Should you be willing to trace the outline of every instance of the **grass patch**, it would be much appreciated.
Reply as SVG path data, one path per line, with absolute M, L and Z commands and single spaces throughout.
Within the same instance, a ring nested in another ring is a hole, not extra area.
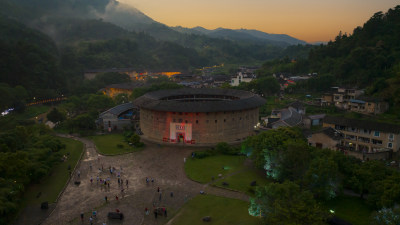
M 69 178 L 68 164 L 69 166 L 70 164 L 72 169 L 76 165 L 80 157 L 83 150 L 83 145 L 81 142 L 70 139 L 65 138 L 57 137 L 62 143 L 66 144 L 66 149 L 59 151 L 63 154 L 69 153 L 68 160 L 55 165 L 50 175 L 46 177 L 38 184 L 34 184 L 28 187 L 25 193 L 24 198 L 24 205 L 38 204 L 45 201 L 51 202 L 55 202 L 60 192 L 61 192 Z M 39 192 L 41 193 L 39 197 L 37 197 Z
M 349 222 L 354 225 L 363 225 L 370 224 L 370 217 L 373 210 L 366 204 L 364 200 L 360 199 L 359 197 L 343 196 L 339 196 L 334 199 L 326 202 L 324 204 L 327 209 L 335 210 L 335 215 L 340 218 Z
M 216 180 L 218 178 L 218 174 L 222 174 L 222 176 L 239 170 L 244 169 L 243 163 L 245 159 L 245 156 L 218 155 L 212 156 L 200 159 L 194 159 L 190 158 L 186 161 L 185 166 L 185 171 L 188 177 L 193 180 L 197 181 L 201 183 L 207 183 L 211 181 L 213 176 Z
M 132 152 L 139 149 L 128 145 L 128 143 L 126 143 L 122 134 L 106 134 L 108 135 L 91 136 L 90 139 L 93 140 L 96 146 L 98 151 L 102 154 L 107 155 L 116 155 L 131 152 Z
M 176 217 L 172 223 L 174 225 L 201 225 L 205 224 L 201 219 L 206 216 L 211 216 L 211 222 L 206 223 L 212 225 L 212 224 L 225 225 L 256 225 L 261 224 L 261 220 L 256 217 L 250 216 L 248 212 L 249 203 L 241 200 L 232 199 L 210 195 L 199 195 L 194 198 L 185 204 L 184 206 L 178 214 L 180 213 L 180 215 Z
M 20 119 L 29 119 L 37 116 L 41 114 L 45 113 L 49 111 L 51 107 L 46 105 L 36 105 L 38 106 L 33 106 L 27 107 L 23 113 L 19 114 L 17 114 L 17 118 Z
M 221 187 L 226 187 L 222 185 L 222 182 L 226 182 L 230 185 L 227 188 L 243 192 L 251 196 L 255 196 L 255 192 L 256 186 L 252 186 L 249 184 L 253 181 L 256 181 L 256 185 L 261 187 L 264 186 L 270 182 L 266 177 L 260 170 L 254 168 L 250 168 L 246 170 L 233 175 L 221 180 L 216 182 L 215 185 Z

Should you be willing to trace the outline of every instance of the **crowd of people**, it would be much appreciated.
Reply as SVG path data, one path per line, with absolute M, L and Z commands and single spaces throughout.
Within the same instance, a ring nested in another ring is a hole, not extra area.
M 124 177 L 123 172 L 122 166 L 118 169 L 112 166 L 108 166 L 106 170 L 99 157 L 98 162 L 99 167 L 97 171 L 93 171 L 93 166 L 91 162 L 89 165 L 89 173 L 90 177 L 89 181 L 91 186 L 99 187 L 101 191 L 107 192 L 111 192 L 112 185 L 118 185 L 118 191 L 115 195 L 115 200 L 118 201 L 125 196 L 125 188 L 128 189 L 129 187 L 129 183 L 128 179 Z M 167 208 L 164 206 L 160 206 L 162 201 L 162 191 L 160 187 L 157 187 L 155 190 L 158 196 L 158 201 L 153 201 L 153 208 L 154 218 L 156 219 L 161 216 L 167 217 Z M 94 223 L 98 224 L 97 217 L 97 211 L 92 209 L 92 213 L 89 217 L 89 224 L 93 225 Z M 146 177 L 145 179 L 146 185 L 154 187 L 155 181 L 154 177 Z M 76 172 L 76 180 L 80 181 L 81 173 L 78 169 Z M 144 213 L 145 217 L 146 216 L 150 215 L 150 211 L 146 206 Z M 104 195 L 104 200 L 106 204 L 109 203 L 109 199 L 108 195 Z M 81 213 L 80 217 L 83 224 L 84 222 L 85 213 Z M 174 196 L 173 192 L 170 192 L 170 197 L 173 198 Z M 115 209 L 117 213 L 121 213 L 119 209 Z M 102 225 L 106 225 L 105 221 Z

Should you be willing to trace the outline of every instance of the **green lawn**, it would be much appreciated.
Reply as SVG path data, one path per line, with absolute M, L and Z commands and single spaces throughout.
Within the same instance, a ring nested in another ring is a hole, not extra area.
M 42 180 L 40 184 L 34 184 L 28 187 L 25 193 L 24 200 L 24 205 L 28 205 L 40 203 L 46 201 L 50 203 L 56 201 L 57 197 L 64 187 L 69 178 L 68 165 L 71 165 L 71 168 L 74 168 L 80 158 L 81 154 L 83 150 L 83 145 L 81 142 L 65 138 L 56 137 L 65 144 L 66 144 L 66 148 L 61 151 L 62 154 L 70 154 L 67 161 L 61 163 L 55 166 L 50 175 L 46 177 Z M 41 195 L 37 197 L 39 192 Z
M 17 114 L 17 118 L 20 119 L 29 119 L 39 115 L 45 113 L 49 111 L 51 107 L 47 105 L 36 105 L 38 106 L 33 106 L 27 107 L 23 113 L 21 114 Z
M 232 199 L 210 195 L 199 195 L 194 198 L 185 204 L 172 223 L 172 225 L 201 225 L 205 224 L 216 225 L 257 225 L 261 224 L 261 220 L 256 217 L 250 216 L 248 212 L 249 203 L 241 200 Z M 206 216 L 211 216 L 211 222 L 206 223 L 202 221 L 202 218 Z
M 365 225 L 370 224 L 370 218 L 372 211 L 365 202 L 361 199 L 357 197 L 343 196 L 338 196 L 338 197 L 323 204 L 329 209 L 334 210 L 336 216 L 353 224 L 354 225 Z
M 214 176 L 217 180 L 219 174 L 227 177 L 217 181 L 213 184 L 220 187 L 224 187 L 243 192 L 249 195 L 254 195 L 255 187 L 250 186 L 251 181 L 256 181 L 258 186 L 263 186 L 270 182 L 260 170 L 244 165 L 244 160 L 247 159 L 243 156 L 217 155 L 199 159 L 188 159 L 185 165 L 185 171 L 188 177 L 196 181 L 203 183 L 207 183 L 213 181 L 210 179 Z M 227 182 L 229 186 L 223 186 L 221 182 Z
M 244 156 L 217 155 L 216 156 L 212 156 L 200 159 L 194 159 L 190 158 L 186 161 L 185 166 L 185 171 L 188 177 L 193 180 L 203 183 L 207 183 L 210 182 L 212 177 L 218 178 L 218 174 L 222 174 L 223 176 L 229 173 L 232 173 L 239 170 L 246 169 L 243 165 L 245 158 Z
M 256 186 L 251 187 L 250 183 L 253 181 L 256 181 L 257 186 L 264 186 L 271 181 L 268 180 L 265 175 L 259 170 L 253 168 L 249 168 L 249 169 L 228 177 L 227 178 L 222 180 L 215 183 L 216 186 L 223 187 L 222 182 L 226 182 L 230 185 L 226 187 L 231 189 L 240 191 L 245 193 L 251 196 L 253 196 L 255 193 Z
M 116 155 L 135 151 L 137 148 L 129 146 L 124 140 L 124 138 L 122 134 L 106 134 L 108 135 L 91 136 L 90 139 L 93 140 L 96 146 L 98 151 L 102 154 L 107 155 Z M 122 145 L 122 147 L 118 147 L 117 145 Z

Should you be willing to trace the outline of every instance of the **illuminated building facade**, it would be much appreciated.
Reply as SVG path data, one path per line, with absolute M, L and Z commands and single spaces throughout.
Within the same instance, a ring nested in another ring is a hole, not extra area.
M 148 93 L 135 100 L 134 104 L 140 107 L 140 127 L 145 139 L 151 140 L 157 142 L 166 142 L 205 145 L 212 145 L 222 142 L 234 143 L 242 141 L 247 137 L 253 134 L 254 128 L 257 124 L 259 120 L 259 107 L 265 103 L 265 100 L 257 95 L 250 92 L 225 89 L 178 89 L 176 90 L 165 90 Z

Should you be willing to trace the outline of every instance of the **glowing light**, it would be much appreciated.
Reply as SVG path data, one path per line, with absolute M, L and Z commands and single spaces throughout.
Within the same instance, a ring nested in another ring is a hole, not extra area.
M 330 213 L 334 214 L 335 212 L 335 211 L 331 209 L 330 211 L 329 209 Z
M 3 116 L 7 115 L 14 110 L 14 108 L 9 108 L 11 109 L 7 109 L 0 114 Z

